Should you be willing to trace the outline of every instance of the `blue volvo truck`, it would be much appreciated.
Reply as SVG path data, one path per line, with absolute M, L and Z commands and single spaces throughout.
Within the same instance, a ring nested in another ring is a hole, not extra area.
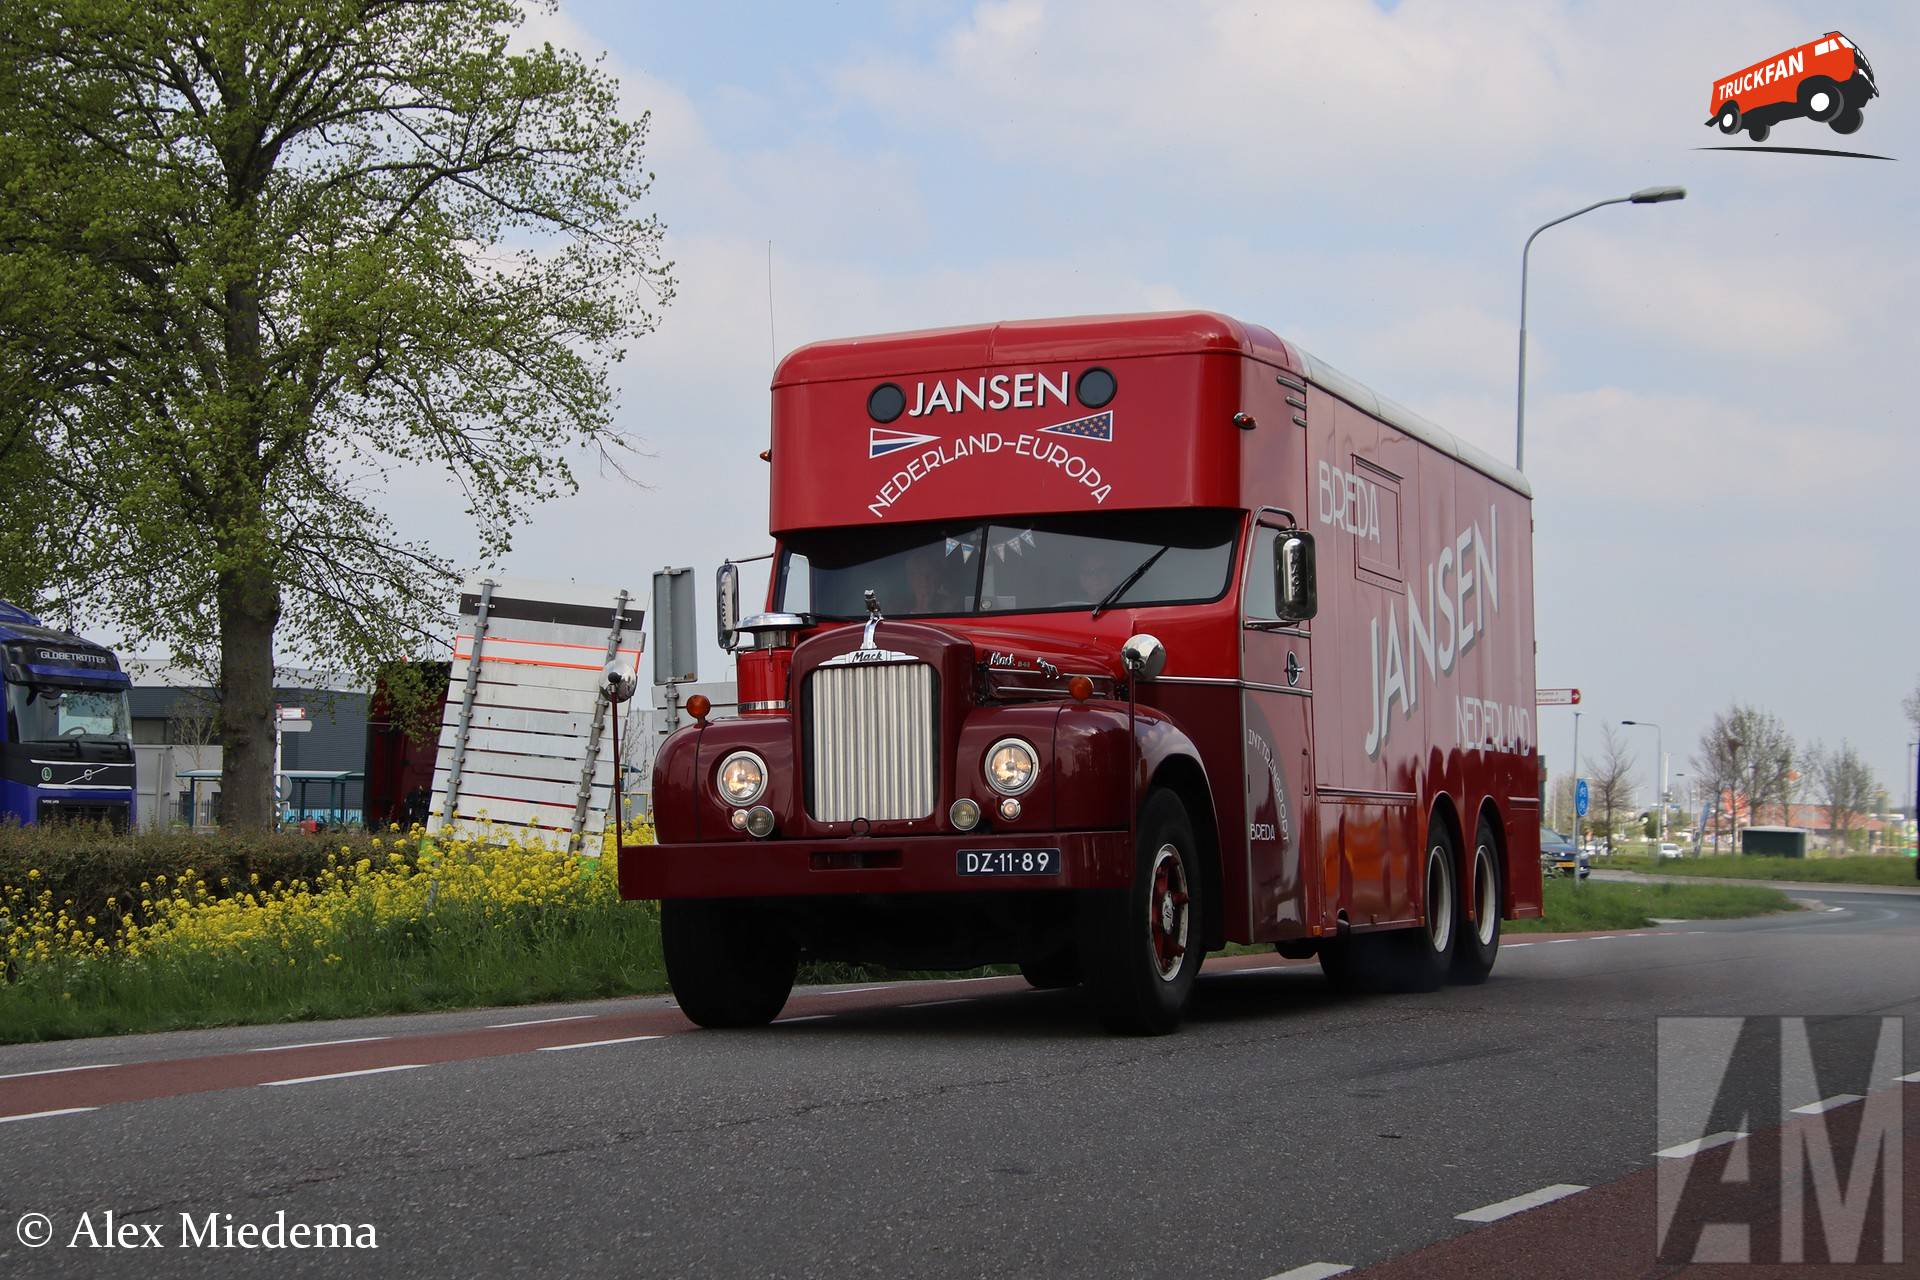
M 0 691 L 4 696 L 4 721 L 0 721 L 0 820 L 31 824 L 61 821 L 101 821 L 125 830 L 134 818 L 135 773 L 127 693 L 131 683 L 111 650 L 45 624 L 28 612 L 0 600 Z

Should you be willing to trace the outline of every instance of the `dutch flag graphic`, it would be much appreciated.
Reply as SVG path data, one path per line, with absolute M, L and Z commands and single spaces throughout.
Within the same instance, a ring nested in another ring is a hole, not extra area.
M 937 441 L 939 437 L 879 428 L 870 428 L 870 458 L 877 458 L 904 449 Z

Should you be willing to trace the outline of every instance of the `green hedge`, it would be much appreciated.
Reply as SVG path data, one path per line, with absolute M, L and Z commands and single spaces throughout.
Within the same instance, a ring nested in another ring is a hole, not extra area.
M 215 898 L 246 891 L 256 874 L 261 886 L 312 878 L 325 867 L 329 853 L 349 862 L 371 855 L 373 837 L 365 832 L 185 832 L 124 833 L 98 824 L 26 826 L 0 823 L 0 893 L 10 886 L 25 890 L 31 898 L 50 891 L 56 905 L 72 900 L 73 914 L 107 920 L 116 913 L 106 903 L 111 896 L 123 908 L 145 897 L 164 896 L 189 868 Z

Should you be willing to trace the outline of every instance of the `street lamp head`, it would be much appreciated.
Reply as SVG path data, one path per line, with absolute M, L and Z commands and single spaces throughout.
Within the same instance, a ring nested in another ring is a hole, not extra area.
M 1655 186 L 1641 189 L 1632 193 L 1629 199 L 1631 203 L 1642 204 L 1658 203 L 1682 200 L 1686 195 L 1686 188 L 1678 186 Z

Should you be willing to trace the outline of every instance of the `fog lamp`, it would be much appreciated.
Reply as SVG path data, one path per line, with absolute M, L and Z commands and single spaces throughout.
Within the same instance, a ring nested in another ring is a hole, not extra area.
M 765 805 L 758 805 L 746 811 L 746 826 L 750 834 L 757 838 L 764 838 L 773 832 L 775 821 L 773 811 Z
M 962 831 L 968 831 L 977 826 L 981 816 L 980 806 L 971 798 L 962 798 L 954 801 L 950 809 L 950 821 L 955 828 Z

